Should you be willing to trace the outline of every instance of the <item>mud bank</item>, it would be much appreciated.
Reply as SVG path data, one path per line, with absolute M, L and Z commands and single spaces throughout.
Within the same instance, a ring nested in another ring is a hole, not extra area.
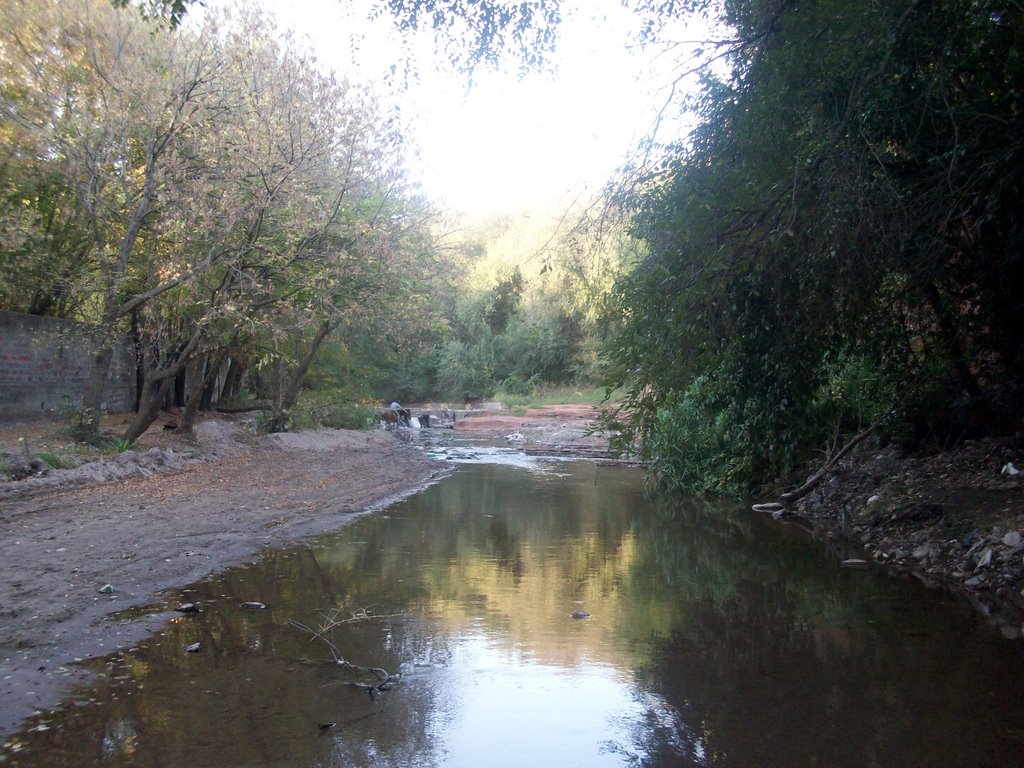
M 120 618 L 127 609 L 158 603 L 173 611 L 179 588 L 228 567 L 250 561 L 262 551 L 338 528 L 362 513 L 424 487 L 448 472 L 448 468 L 385 432 L 323 431 L 255 437 L 227 421 L 210 421 L 200 425 L 194 438 L 180 441 L 161 434 L 163 444 L 0 486 L 0 733 L 7 733 L 34 710 L 56 706 L 84 672 L 73 665 L 76 659 L 100 656 L 130 645 L 161 626 L 169 614 L 159 612 L 139 618 Z
M 892 446 L 860 449 L 844 460 L 830 477 L 794 507 L 795 513 L 832 529 L 833 533 L 851 543 L 864 559 L 895 576 L 917 579 L 929 587 L 946 589 L 963 597 L 993 621 L 1007 638 L 1020 638 L 1024 629 L 1024 487 L 1012 470 L 1024 466 L 1024 453 L 1019 440 L 987 440 L 970 442 L 954 450 L 928 455 L 908 454 Z

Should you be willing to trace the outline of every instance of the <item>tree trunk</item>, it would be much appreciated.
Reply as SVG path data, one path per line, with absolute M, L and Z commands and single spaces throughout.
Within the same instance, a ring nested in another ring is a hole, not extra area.
M 191 433 L 196 415 L 199 411 L 202 398 L 202 391 L 205 381 L 208 359 L 208 355 L 199 355 L 191 364 L 186 367 L 185 376 L 186 380 L 183 395 L 183 405 L 175 431 L 178 434 L 187 434 Z M 176 380 L 181 379 L 181 373 Z
M 216 364 L 210 366 L 203 378 L 202 390 L 200 394 L 199 410 L 208 411 L 212 406 L 215 397 L 217 376 L 223 359 L 223 354 L 217 358 Z
M 237 395 L 239 391 L 242 378 L 245 372 L 246 368 L 245 364 L 236 356 L 229 357 L 229 365 L 220 398 L 218 402 L 231 402 Z
M 953 364 L 961 388 L 973 402 L 977 402 L 981 396 L 981 390 L 971 369 L 962 336 L 957 327 L 938 288 L 934 282 L 928 281 L 925 289 L 927 300 L 935 316 L 940 336 Z
M 196 364 L 193 370 L 202 372 L 202 379 L 198 380 L 200 376 L 194 376 L 190 388 L 191 393 L 185 408 L 182 413 L 176 430 L 177 434 L 188 434 L 192 432 L 196 416 L 203 406 L 205 396 L 210 384 L 216 377 L 221 364 L 224 358 L 224 353 L 222 353 L 211 363 L 207 356 L 203 356 Z
M 338 321 L 323 321 L 319 327 L 304 357 L 290 377 L 286 377 L 284 366 L 279 362 L 280 367 L 275 378 L 274 408 L 270 424 L 270 432 L 282 431 L 286 428 L 289 412 L 296 403 L 305 376 L 309 369 L 317 351 L 330 332 L 336 327 Z
M 138 412 L 142 391 L 145 381 L 145 362 L 144 358 L 141 331 L 139 325 L 139 310 L 136 306 L 130 313 L 131 327 L 132 358 L 134 362 L 135 383 L 132 407 L 132 412 Z
M 173 363 L 162 369 L 151 371 L 147 377 L 140 400 L 140 406 L 135 417 L 123 435 L 123 439 L 133 441 L 143 434 L 155 420 L 160 410 L 160 405 L 169 392 L 174 379 L 188 364 L 192 359 L 193 355 L 203 336 L 202 330 L 196 329 L 189 341 L 180 348 Z
M 173 391 L 173 406 L 181 408 L 186 405 L 186 396 L 188 382 L 191 371 L 198 367 L 202 372 L 202 367 L 205 360 L 205 356 L 200 358 L 191 368 L 187 367 L 175 377 Z
M 163 400 L 170 389 L 173 382 L 173 377 L 166 377 L 159 379 L 149 376 L 144 385 L 138 411 L 122 437 L 125 440 L 133 442 L 147 430 L 156 419 L 159 414 Z
M 82 402 L 73 431 L 75 439 L 87 442 L 98 436 L 102 402 L 105 391 L 106 382 L 110 365 L 114 352 L 114 346 L 107 341 L 103 341 L 93 357 L 89 375 L 84 388 Z

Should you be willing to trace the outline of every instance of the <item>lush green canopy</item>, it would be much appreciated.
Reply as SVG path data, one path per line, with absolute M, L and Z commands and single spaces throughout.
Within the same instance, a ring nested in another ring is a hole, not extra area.
M 613 351 L 621 378 L 633 385 L 630 407 L 664 478 L 688 485 L 744 485 L 784 474 L 836 436 L 885 415 L 892 434 L 939 444 L 973 433 L 1020 429 L 1024 378 L 1024 260 L 1021 255 L 1024 142 L 1020 86 L 1024 81 L 1021 6 L 1003 0 L 896 2 L 873 0 L 729 0 L 722 13 L 736 33 L 727 76 L 706 78 L 700 105 L 700 126 L 688 142 L 677 147 L 633 199 L 633 229 L 647 253 L 619 290 L 624 321 Z

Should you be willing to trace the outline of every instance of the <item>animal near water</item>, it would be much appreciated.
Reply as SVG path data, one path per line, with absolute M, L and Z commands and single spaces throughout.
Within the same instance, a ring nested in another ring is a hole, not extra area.
M 394 429 L 402 425 L 410 426 L 411 412 L 408 408 L 395 408 L 384 409 L 380 420 L 386 429 Z

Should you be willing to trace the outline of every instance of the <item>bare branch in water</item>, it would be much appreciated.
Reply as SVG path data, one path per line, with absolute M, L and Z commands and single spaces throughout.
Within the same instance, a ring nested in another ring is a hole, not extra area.
M 300 622 L 293 620 L 287 622 L 292 626 L 310 635 L 312 640 L 320 640 L 327 646 L 335 663 L 339 666 L 362 673 L 372 675 L 378 680 L 374 683 L 356 682 L 346 682 L 347 685 L 365 690 L 372 699 L 379 693 L 390 690 L 401 681 L 401 674 L 390 674 L 385 669 L 377 667 L 367 667 L 354 664 L 345 659 L 334 642 L 326 634 L 341 626 L 376 619 L 390 619 L 400 614 L 390 614 L 376 615 L 366 608 L 361 608 L 344 616 L 342 609 L 336 608 L 326 612 L 320 626 L 315 630 Z

